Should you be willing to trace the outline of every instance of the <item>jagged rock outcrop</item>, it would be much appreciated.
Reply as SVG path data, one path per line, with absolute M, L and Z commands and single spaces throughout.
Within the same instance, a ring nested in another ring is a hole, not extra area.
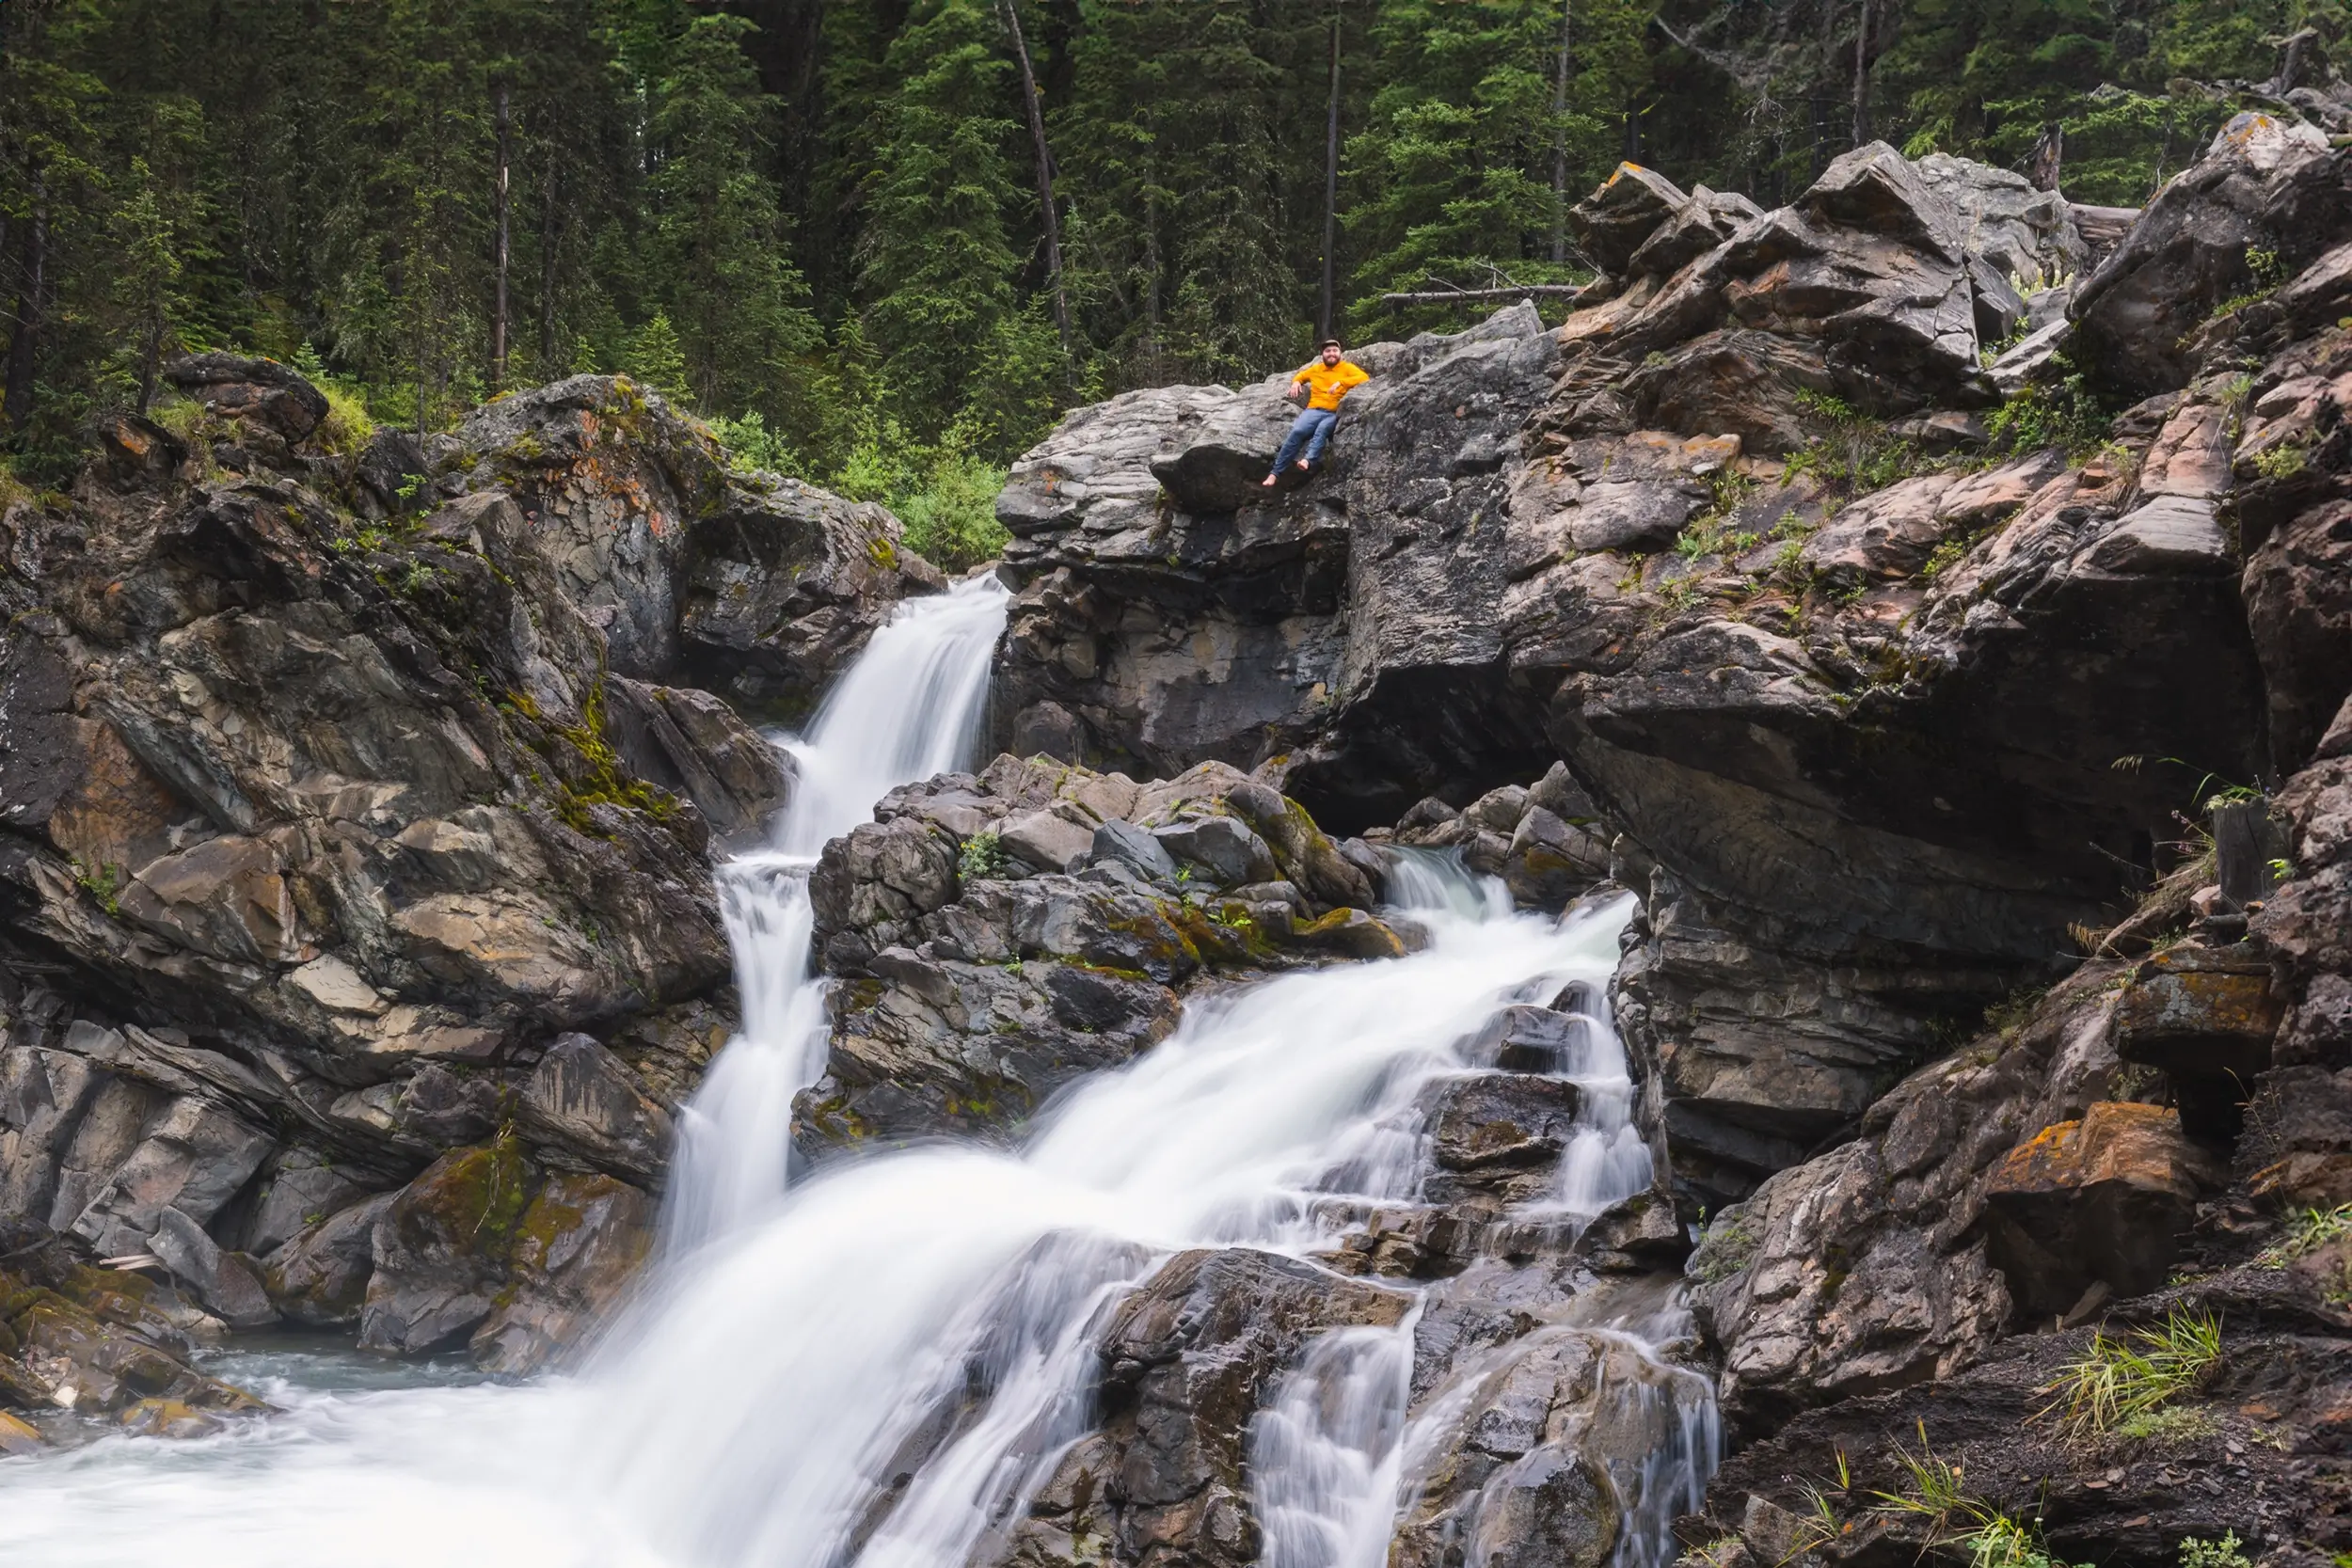
M 2352 831 L 2342 422 L 2352 271 L 2345 151 L 2307 129 L 2245 116 L 2141 214 L 2077 211 L 2004 172 L 1859 148 L 1783 211 L 1763 214 L 1629 166 L 1578 213 L 1580 242 L 1609 274 L 1541 343 L 1494 347 L 1525 326 L 1359 356 L 1380 376 L 1348 406 L 1328 472 L 1274 498 L 1139 479 L 1093 531 L 1089 495 L 1045 500 L 1090 457 L 1084 411 L 1037 451 L 1006 498 L 1023 535 L 1021 631 L 1008 668 L 1027 736 L 1067 757 L 1249 763 L 1340 827 L 1502 869 L 1532 811 L 1523 786 L 1556 754 L 1580 809 L 1544 808 L 1579 871 L 1608 867 L 1645 895 L 1613 996 L 1684 1220 L 1703 1219 L 1692 1293 L 1740 1454 L 1683 1535 L 1714 1567 L 1890 1562 L 1917 1553 L 1936 1528 L 1871 1495 L 1905 1493 L 1923 1441 L 1965 1468 L 1970 1496 L 2043 1527 L 2052 1551 L 2153 1562 L 2228 1526 L 2277 1562 L 2319 1562 L 2350 1541 L 2333 1435 L 2346 1370 L 2334 1206 L 2352 1198 Z M 1656 1196 L 1596 1226 L 1578 1275 L 1475 1206 L 1518 1202 L 1514 1155 L 1547 1147 L 1559 1109 L 1503 1079 L 1468 1079 L 1429 1106 L 1434 1172 L 1419 1202 L 1364 1217 L 1329 1260 L 1345 1270 L 1429 1279 L 1413 1408 L 1468 1344 L 1542 1340 L 1481 1325 L 1592 1289 L 1599 1258 L 1673 1257 Z M 2051 1386 L 2096 1321 L 2123 1335 L 2178 1310 L 2217 1321 L 2219 1358 L 2149 1430 L 2060 1434 Z M 1428 1551 L 1564 1560 L 1603 1551 L 1610 1505 L 1570 1441 L 1552 1432 L 1543 1475 L 1582 1497 L 1563 1516 L 1486 1529 L 1458 1501 L 1532 1450 L 1466 1439 L 1407 1521 L 1443 1520 Z M 1268 388 L 1121 410 L 1122 462 L 1157 473 L 1210 421 L 1225 473 L 1279 430 Z M 1280 641 L 1279 680 L 1238 721 L 1182 730 L 1168 717 L 1219 711 L 1227 623 Z M 1249 580 L 1250 609 L 1194 542 L 1307 538 L 1322 573 L 1311 603 L 1277 573 Z M 2248 830 L 2203 798 L 2268 783 L 2277 824 Z M 2058 425 L 2084 386 L 2111 402 L 2100 449 Z M 1139 679 L 1120 640 L 1144 626 L 1183 682 Z M 1510 1405 L 1539 1426 L 1577 1402 L 1558 1380 Z M 1229 595 L 1188 664 L 1183 615 L 1212 589 Z M 2281 1240 L 2280 1205 L 2318 1208 Z M 2210 863 L 2184 825 L 2221 840 Z M 1115 569 L 1087 553 L 1120 537 Z
M 846 1144 L 953 1133 L 1009 1135 L 1064 1083 L 1131 1058 L 1174 1028 L 1184 990 L 1212 977 L 1403 954 L 1404 939 L 1370 912 L 1375 887 L 1296 803 L 1225 765 L 1207 762 L 1167 782 L 1139 785 L 1124 776 L 1003 754 L 979 775 L 948 774 L 894 791 L 877 806 L 876 820 L 828 845 L 809 883 L 823 968 L 837 975 L 828 1073 L 796 1102 L 795 1144 L 812 1157 Z
M 1995 398 L 1979 356 L 2024 321 L 2017 289 L 2069 274 L 2085 257 L 2067 208 L 2004 173 L 1946 158 L 1916 166 L 1880 144 L 1843 156 L 1789 208 L 1747 215 L 1641 170 L 1619 175 L 1579 217 L 1587 248 L 1615 274 L 1554 334 L 1507 313 L 1464 338 L 1366 354 L 1380 375 L 1350 400 L 1328 475 L 1218 528 L 1315 527 L 1346 560 L 1345 596 L 1313 625 L 1345 629 L 1344 646 L 1285 688 L 1322 693 L 1319 716 L 1289 707 L 1250 745 L 1303 800 L 1344 828 L 1391 817 L 1430 789 L 1454 806 L 1562 755 L 1649 905 L 1621 996 L 1636 1041 L 1661 1063 L 1655 1111 L 1673 1136 L 1687 1206 L 1718 1206 L 1838 1136 L 1960 1017 L 2047 971 L 2070 924 L 2104 925 L 2132 865 L 2145 865 L 2196 775 L 2251 779 L 2261 763 L 2260 672 L 2219 509 L 2236 482 L 2216 456 L 2222 378 L 2132 411 L 2109 453 L 2083 465 L 2032 447 L 1993 465 L 1966 457 Z M 1134 750 L 1144 689 L 1121 664 L 1059 660 L 1079 623 L 1112 628 L 1186 576 L 1143 546 L 1195 526 L 1178 510 L 1145 526 L 1118 575 L 1087 568 L 1083 496 L 1031 535 L 1057 586 L 1015 564 L 1025 589 L 1007 680 L 1067 754 Z M 1083 414 L 1035 453 L 1007 494 L 1008 516 L 1089 453 Z M 1915 473 L 1872 490 L 1864 448 Z M 1711 223 L 1723 233 L 1694 253 L 1677 235 Z M 1127 414 L 1125 446 L 1146 450 L 1141 407 Z M 2178 764 L 2118 770 L 2131 756 L 2179 758 Z M 1302 610 L 1277 598 L 1262 625 Z
M 898 522 L 878 503 L 852 503 L 792 478 L 735 471 L 708 432 L 623 377 L 580 376 L 486 404 L 458 427 L 449 458 L 473 488 L 501 485 L 514 493 L 564 591 L 605 637 L 611 668 L 619 673 L 716 691 L 761 717 L 798 719 L 902 596 L 945 588 L 938 570 L 900 546 Z
M 171 367 L 197 426 L 188 441 L 128 416 L 100 425 L 101 453 L 65 499 L 16 501 L 0 526 L 8 626 L 0 639 L 0 881 L 9 926 L 0 1007 L 0 1212 L 71 1232 L 103 1257 L 149 1255 L 231 1324 L 353 1323 L 379 1251 L 372 1206 L 450 1148 L 483 1144 L 511 1121 L 552 1177 L 634 1184 L 589 1204 L 642 1253 L 675 1105 L 721 1039 L 707 998 L 724 997 L 730 961 L 708 875 L 720 841 L 758 832 L 790 784 L 781 754 L 699 682 L 779 709 L 803 705 L 901 594 L 942 586 L 883 511 L 729 467 L 708 432 L 620 377 L 584 377 L 494 402 L 447 438 L 378 437 L 354 457 L 314 450 L 326 399 L 288 367 L 215 353 Z M 545 1354 L 548 1334 L 516 1330 L 490 1357 L 518 1370 Z M 385 1331 L 376 1340 L 410 1352 L 447 1335 Z M 551 1276 L 532 1286 L 550 1301 L 577 1289 Z
M 80 1263 L 63 1242 L 41 1227 L 10 1220 L 0 1227 L 0 1402 L 1 1454 L 32 1451 L 50 1443 L 80 1440 L 108 1428 L 172 1436 L 199 1436 L 221 1431 L 227 1418 L 264 1412 L 264 1402 L 188 1365 L 197 1340 L 218 1338 L 225 1325 L 177 1293 L 139 1275 Z

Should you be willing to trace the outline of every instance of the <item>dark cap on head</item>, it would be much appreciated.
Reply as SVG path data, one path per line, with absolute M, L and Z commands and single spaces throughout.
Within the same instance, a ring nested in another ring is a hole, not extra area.
M 1336 338 L 1327 338 L 1317 344 L 1318 352 L 1323 349 L 1343 346 L 1340 340 Z

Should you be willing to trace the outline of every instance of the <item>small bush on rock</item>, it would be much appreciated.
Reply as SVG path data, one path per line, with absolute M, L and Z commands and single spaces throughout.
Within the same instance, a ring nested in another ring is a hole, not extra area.
M 2352 1203 L 2330 1209 L 2308 1208 L 2289 1218 L 2285 1236 L 2257 1256 L 2259 1266 L 2274 1269 L 2283 1268 L 2296 1259 L 2328 1244 L 2352 1229 Z
M 2233 1531 L 2227 1531 L 2217 1542 L 2192 1537 L 2185 1537 L 2179 1544 L 2178 1559 L 2182 1568 L 2250 1568 L 2249 1561 L 2241 1549 L 2241 1544 Z
M 1985 422 L 1989 445 L 1996 452 L 2028 452 L 2056 447 L 2071 453 L 2084 453 L 2098 448 L 2108 436 L 2111 420 L 2090 388 L 2086 374 L 2060 356 L 2053 361 L 2065 372 L 2054 385 L 2028 385 L 2010 396 Z
M 959 854 L 958 874 L 960 881 L 985 879 L 1001 875 L 1007 864 L 1007 858 L 998 834 L 991 831 L 975 834 L 963 842 Z

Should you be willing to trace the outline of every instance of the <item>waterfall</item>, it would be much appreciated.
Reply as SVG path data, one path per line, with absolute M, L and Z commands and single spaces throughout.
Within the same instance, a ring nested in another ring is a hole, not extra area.
M 944 595 L 904 601 L 822 704 L 804 736 L 785 742 L 795 765 L 793 791 L 765 847 L 723 865 L 717 879 L 741 1001 L 739 1032 L 720 1055 L 682 1114 L 664 1219 L 665 1244 L 688 1248 L 737 1227 L 776 1201 L 787 1186 L 791 1102 L 823 1069 L 826 1037 L 823 982 L 813 973 L 808 875 L 825 843 L 869 818 L 876 802 L 893 787 L 972 764 L 984 712 L 992 650 L 1005 627 L 1007 594 L 993 575 L 961 581 Z
M 954 1568 L 985 1561 L 1069 1448 L 1094 1427 L 1100 1335 L 1120 1302 L 1181 1249 L 1243 1245 L 1299 1258 L 1329 1248 L 1347 1212 L 1412 1197 L 1426 1167 L 1429 1091 L 1484 1068 L 1481 1026 L 1503 1008 L 1582 997 L 1575 1044 L 1554 1069 L 1580 1085 L 1581 1108 L 1549 1206 L 1570 1229 L 1648 1169 L 1623 1153 L 1630 1100 L 1623 1052 L 1599 1003 L 1632 901 L 1620 895 L 1554 920 L 1511 913 L 1499 887 L 1441 854 L 1400 854 L 1389 892 L 1428 933 L 1423 949 L 1400 959 L 1293 973 L 1191 1004 L 1173 1035 L 1141 1058 L 1073 1086 L 1014 1151 L 937 1145 L 842 1162 L 786 1184 L 790 1100 L 823 1066 L 823 990 L 811 966 L 808 870 L 825 841 L 861 821 L 889 786 L 968 761 L 1004 597 L 985 580 L 901 608 L 792 748 L 801 784 L 771 842 L 720 873 L 742 998 L 742 1024 L 684 1114 L 660 1265 L 592 1368 L 524 1386 L 335 1387 L 333 1363 L 278 1352 L 226 1366 L 286 1412 L 192 1444 L 111 1439 L 77 1452 L 0 1463 L 0 1560 L 87 1568 L 168 1559 L 181 1568 L 346 1568 L 484 1560 L 514 1568 Z M 1413 1315 L 1396 1328 L 1343 1329 L 1313 1338 L 1271 1389 L 1248 1435 L 1248 1485 L 1267 1533 L 1266 1568 L 1379 1568 L 1438 1419 L 1471 1397 L 1459 1386 L 1412 1411 Z M 1657 1568 L 1673 1555 L 1665 1522 L 1692 1503 L 1714 1456 L 1710 1402 L 1676 1396 L 1660 1404 L 1647 1470 L 1613 1480 L 1625 1502 L 1617 1568 Z M 1646 1348 L 1625 1399 L 1648 1400 L 1672 1378 Z M 1674 1328 L 1619 1323 L 1606 1329 L 1645 1348 Z

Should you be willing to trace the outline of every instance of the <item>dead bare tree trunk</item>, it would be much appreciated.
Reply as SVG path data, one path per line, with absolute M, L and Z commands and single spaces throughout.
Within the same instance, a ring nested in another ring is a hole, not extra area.
M 1868 46 L 1871 18 L 1870 0 L 1860 0 L 1855 48 L 1852 124 L 1852 145 L 1858 148 L 1871 140 L 1868 97 Z
M 1552 182 L 1553 206 L 1549 260 L 1556 265 L 1566 261 L 1567 148 L 1565 119 L 1567 108 L 1572 40 L 1573 0 L 1563 0 L 1561 32 L 1556 66 L 1552 108 L 1554 121 Z
M 495 158 L 494 203 L 495 224 L 494 257 L 495 288 L 489 386 L 494 395 L 504 390 L 509 343 L 510 189 L 511 149 L 510 86 L 504 75 L 493 78 L 491 87 L 495 132 Z
M 2057 192 L 2059 188 L 2062 172 L 2064 138 L 2062 125 L 2055 120 L 2044 125 L 2028 155 L 2026 173 L 2033 187 L 2041 191 Z M 2169 151 L 2169 122 L 2166 145 L 2160 153 L 2159 169 Z
M 1055 320 L 1066 363 L 1075 363 L 1075 344 L 1064 284 L 1057 214 L 1053 192 L 1052 165 L 1037 85 L 1017 14 L 1017 0 L 997 0 L 998 12 L 1011 40 L 1017 62 L 1025 112 L 1035 149 L 1037 178 L 1041 199 L 1043 236 Z
M 1329 61 L 1327 126 L 1327 167 L 1321 300 L 1318 323 L 1318 338 L 1331 337 L 1335 319 L 1337 221 L 1340 148 L 1341 69 L 1341 0 L 1334 0 L 1330 23 Z

